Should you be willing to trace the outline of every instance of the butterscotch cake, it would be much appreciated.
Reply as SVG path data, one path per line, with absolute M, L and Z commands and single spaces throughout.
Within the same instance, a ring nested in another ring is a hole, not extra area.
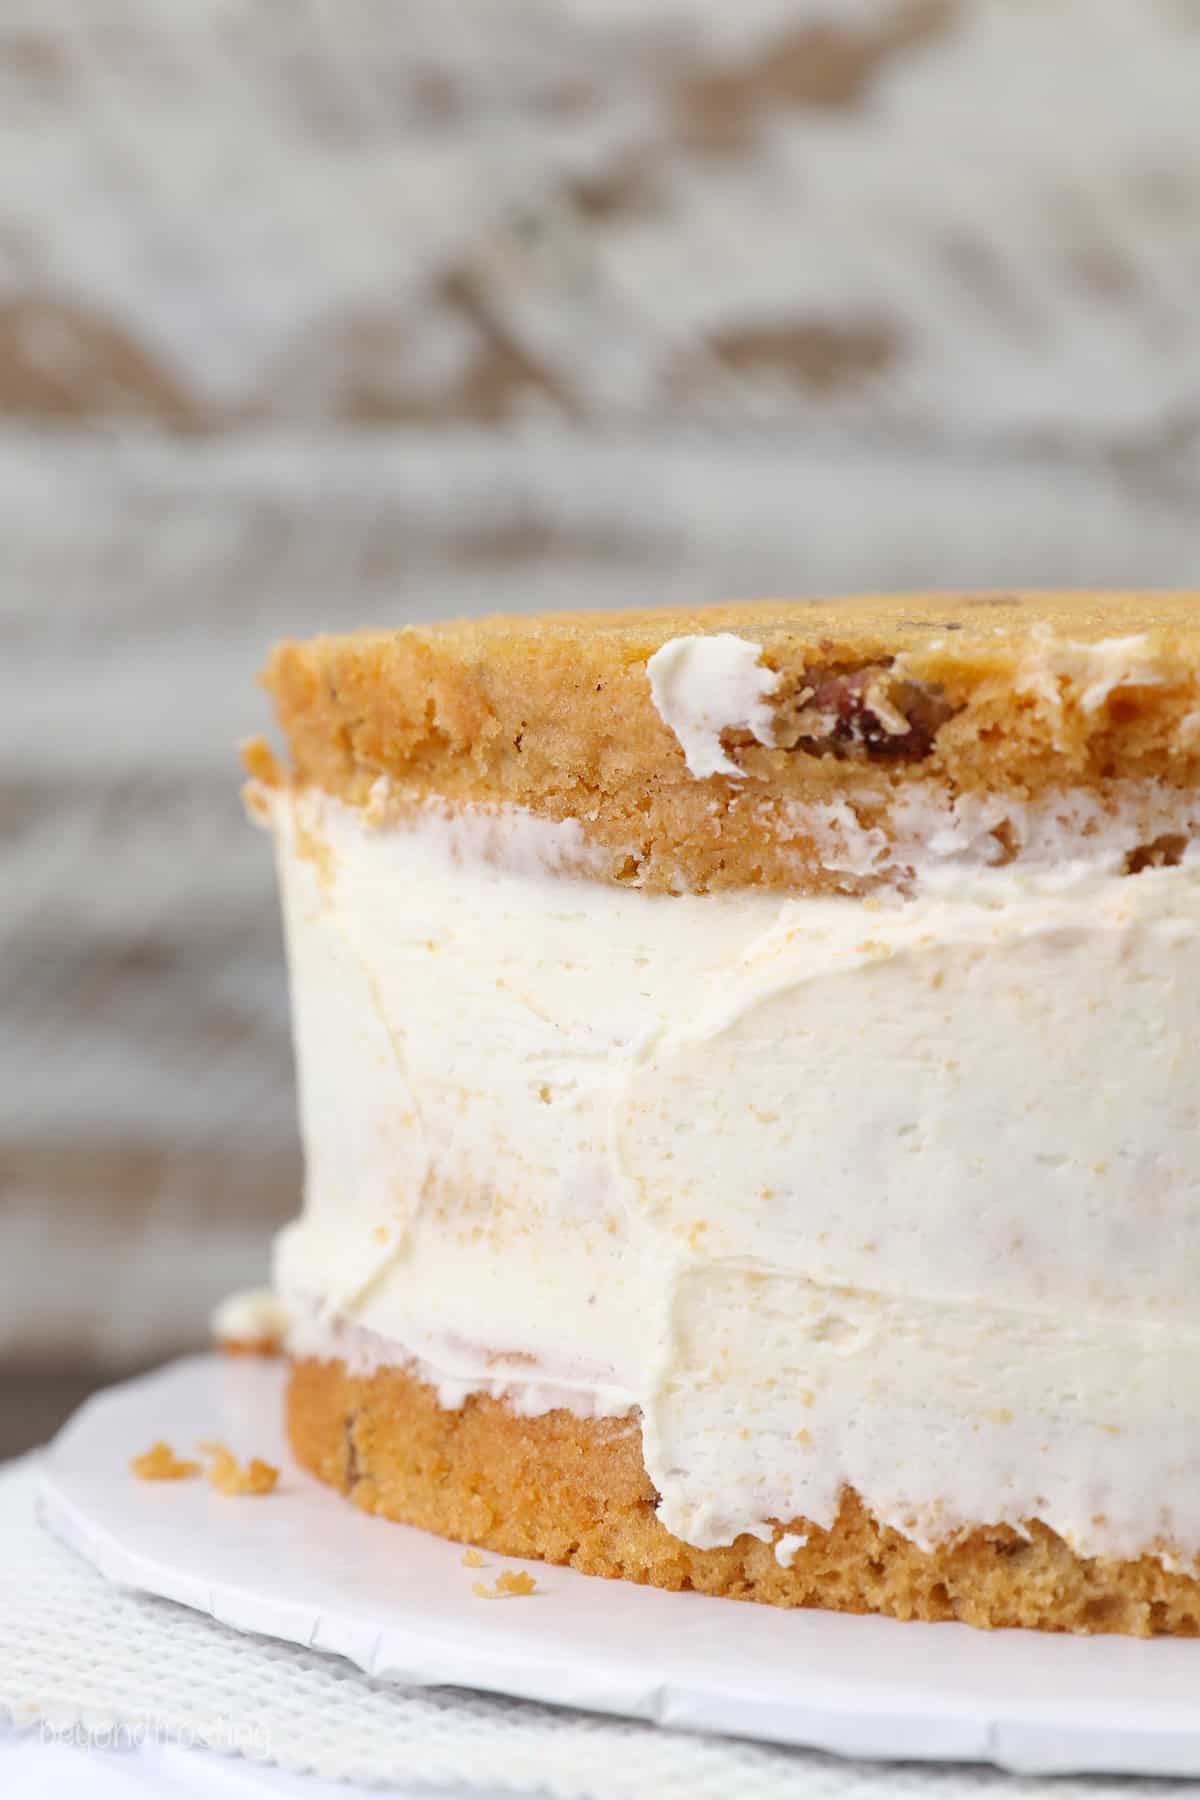
M 298 1460 L 367 1510 L 480 1546 L 631 1580 L 773 1603 L 1066 1630 L 1195 1633 L 1200 1627 L 1200 1335 L 1194 1316 L 1200 1242 L 1200 595 L 1001 593 L 491 619 L 282 643 L 266 670 L 291 762 L 250 746 L 250 805 L 276 837 L 290 963 L 307 1183 L 302 1214 L 277 1240 L 275 1291 L 289 1318 L 289 1430 Z

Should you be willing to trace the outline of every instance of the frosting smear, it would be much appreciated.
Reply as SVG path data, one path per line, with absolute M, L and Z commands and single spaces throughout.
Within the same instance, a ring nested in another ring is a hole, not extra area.
M 311 791 L 278 790 L 271 802 L 284 893 L 308 1177 L 304 1212 L 277 1243 L 276 1288 L 295 1316 L 298 1347 L 415 1361 L 451 1407 L 473 1392 L 500 1393 L 520 1405 L 641 1415 L 646 1462 L 668 1529 L 702 1547 L 798 1518 L 827 1526 L 848 1483 L 881 1521 L 926 1544 L 977 1524 L 1042 1520 L 1082 1554 L 1160 1554 L 1189 1566 L 1200 1551 L 1200 1407 L 1194 1291 L 1200 1263 L 1200 861 L 1187 849 L 1175 865 L 1125 875 L 1112 855 L 1006 865 L 924 862 L 903 895 L 820 898 L 747 890 L 703 896 L 648 894 L 578 875 L 578 826 L 460 808 L 452 835 L 433 813 L 367 817 Z M 743 654 L 742 724 L 755 666 Z

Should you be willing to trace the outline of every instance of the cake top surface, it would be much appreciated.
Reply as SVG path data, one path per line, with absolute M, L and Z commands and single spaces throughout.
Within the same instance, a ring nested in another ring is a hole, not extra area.
M 1089 789 L 1104 799 L 1121 783 L 1155 781 L 1183 790 L 1200 786 L 1200 593 L 1000 593 L 872 596 L 602 612 L 511 615 L 327 636 L 277 645 L 265 673 L 291 753 L 294 778 L 361 806 L 383 781 L 401 798 L 515 804 L 550 817 L 578 817 L 640 881 L 693 888 L 758 881 L 785 885 L 773 855 L 782 829 L 797 843 L 799 807 L 844 802 L 878 813 L 917 781 L 952 796 L 978 792 L 1034 799 L 1049 792 Z
M 703 605 L 494 615 L 383 629 L 365 629 L 311 640 L 314 646 L 383 645 L 403 631 L 449 646 L 492 654 L 500 644 L 541 644 L 552 638 L 646 653 L 676 636 L 727 631 L 753 636 L 766 647 L 817 646 L 829 640 L 848 651 L 897 653 L 936 646 L 950 633 L 962 633 L 956 648 L 994 646 L 997 640 L 1024 640 L 1037 629 L 1085 643 L 1149 632 L 1168 635 L 1200 651 L 1200 591 L 1008 591 L 974 593 L 865 594 L 830 598 L 745 600 Z

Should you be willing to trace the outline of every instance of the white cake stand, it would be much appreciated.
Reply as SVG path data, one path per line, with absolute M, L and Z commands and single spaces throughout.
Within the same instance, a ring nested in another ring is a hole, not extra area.
M 1051 1636 L 776 1609 L 587 1578 L 576 1572 L 484 1553 L 484 1569 L 464 1567 L 462 1547 L 362 1514 L 294 1466 L 282 1439 L 281 1365 L 249 1359 L 198 1356 L 100 1394 L 82 1406 L 45 1453 L 41 1499 L 45 1522 L 113 1581 L 184 1604 L 231 1626 L 341 1655 L 376 1678 L 418 1685 L 450 1684 L 649 1720 L 677 1728 L 742 1736 L 872 1758 L 984 1761 L 1027 1773 L 1113 1772 L 1200 1775 L 1200 1641 Z M 201 1480 L 149 1484 L 131 1476 L 128 1460 L 160 1437 L 185 1455 L 202 1439 L 223 1438 L 239 1457 L 260 1456 L 283 1466 L 278 1490 L 263 1498 L 224 1498 Z M 532 1597 L 485 1601 L 471 1590 L 507 1568 L 527 1568 L 538 1582 Z

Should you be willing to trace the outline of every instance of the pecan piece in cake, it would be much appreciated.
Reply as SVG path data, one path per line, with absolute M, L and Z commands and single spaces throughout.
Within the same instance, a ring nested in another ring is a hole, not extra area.
M 780 747 L 812 755 L 860 756 L 901 761 L 917 761 L 930 754 L 939 728 L 954 712 L 937 687 L 895 676 L 890 661 L 848 669 L 809 667 L 789 706 L 782 708 L 776 718 L 776 743 Z

